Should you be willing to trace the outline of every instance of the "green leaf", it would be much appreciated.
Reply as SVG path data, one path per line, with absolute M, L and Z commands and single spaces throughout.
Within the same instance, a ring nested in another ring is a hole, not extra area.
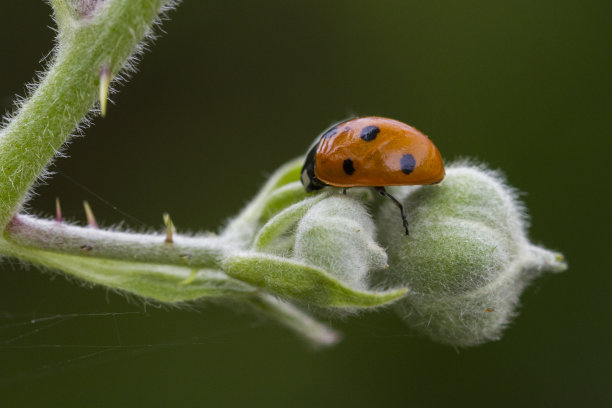
M 260 223 L 263 223 L 267 221 L 276 214 L 289 206 L 307 198 L 313 194 L 307 194 L 303 186 L 300 182 L 292 182 L 276 189 L 269 195 L 262 209 L 260 219 Z
M 253 308 L 273 319 L 298 333 L 314 347 L 327 347 L 335 344 L 342 338 L 341 334 L 322 323 L 317 321 L 289 302 L 285 301 L 274 296 L 263 292 L 258 293 L 246 299 Z
M 228 257 L 223 264 L 224 271 L 230 276 L 286 298 L 291 298 L 322 307 L 345 308 L 358 307 L 363 308 L 381 306 L 402 298 L 409 291 L 405 288 L 381 292 L 357 290 L 347 286 L 321 269 L 313 266 L 276 256 L 257 253 L 242 253 Z
M 109 288 L 125 291 L 136 295 L 163 302 L 181 302 L 208 297 L 233 296 L 254 293 L 256 289 L 242 282 L 229 277 L 221 271 L 210 269 L 195 269 L 173 265 L 106 259 L 62 254 L 29 248 L 25 250 L 20 250 L 20 259 L 29 261 L 42 266 L 61 271 L 85 281 L 102 285 Z
M 268 247 L 276 240 L 297 224 L 300 220 L 312 206 L 328 196 L 323 193 L 296 203 L 286 208 L 271 219 L 260 229 L 253 243 L 253 248 L 262 251 L 271 249 Z M 292 247 L 295 240 L 295 236 L 293 236 L 288 246 Z
M 275 191 L 288 184 L 299 180 L 300 171 L 303 164 L 303 158 L 296 158 L 282 166 L 274 172 L 256 196 L 224 229 L 221 234 L 226 239 L 246 249 L 251 243 L 262 223 L 273 216 L 272 208 L 279 211 L 306 196 L 304 188 L 298 189 L 297 184 L 285 191 L 286 195 L 281 191 L 280 196 L 273 195 Z M 268 206 L 272 200 L 272 207 Z

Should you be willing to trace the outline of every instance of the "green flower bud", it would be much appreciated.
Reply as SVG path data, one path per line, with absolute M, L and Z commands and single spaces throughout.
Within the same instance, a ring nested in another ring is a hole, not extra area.
M 336 195 L 321 201 L 313 206 L 300 221 L 297 230 L 293 258 L 320 267 L 344 283 L 354 288 L 361 289 L 367 289 L 369 271 L 387 268 L 387 255 L 376 241 L 376 228 L 368 212 L 360 202 L 348 196 Z
M 386 291 L 369 291 L 367 285 L 370 272 L 387 268 L 387 255 L 375 240 L 375 226 L 370 216 L 360 201 L 349 196 L 320 194 L 288 207 L 269 220 L 256 237 L 252 251 L 233 253 L 224 260 L 223 269 L 229 276 L 265 290 L 278 296 L 338 311 L 384 306 L 406 295 L 405 287 Z M 293 239 L 288 239 L 287 230 L 293 231 Z
M 461 164 L 449 168 L 445 179 L 441 185 L 397 188 L 397 196 L 404 204 L 409 219 L 411 236 L 402 236 L 403 229 L 396 206 L 391 203 L 384 203 L 377 220 L 382 243 L 387 247 L 391 266 L 383 279 L 388 283 L 408 286 L 412 291 L 397 305 L 397 310 L 408 324 L 437 341 L 457 346 L 469 346 L 500 338 L 503 329 L 515 313 L 521 292 L 530 281 L 544 271 L 563 271 L 566 267 L 561 255 L 533 245 L 528 241 L 522 205 L 517 201 L 514 191 L 506 186 L 498 174 L 479 167 Z

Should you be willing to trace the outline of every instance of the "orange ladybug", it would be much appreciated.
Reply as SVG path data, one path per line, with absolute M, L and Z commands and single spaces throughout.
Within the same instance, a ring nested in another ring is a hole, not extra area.
M 399 207 L 404 227 L 408 236 L 408 225 L 402 204 L 385 190 L 384 186 L 437 184 L 445 177 L 443 160 L 438 150 L 428 137 L 409 125 L 392 119 L 372 116 L 350 119 L 331 127 L 320 135 L 308 152 L 301 173 L 301 181 L 307 192 L 320 189 L 326 186 L 340 187 L 345 188 L 370 186 L 375 188 L 380 194 L 389 198 Z

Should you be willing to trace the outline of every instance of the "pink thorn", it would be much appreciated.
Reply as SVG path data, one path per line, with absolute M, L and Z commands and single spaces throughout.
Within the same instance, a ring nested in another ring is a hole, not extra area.
M 55 200 L 56 208 L 56 222 L 61 223 L 62 223 L 63 219 L 62 218 L 62 213 L 60 203 L 60 201 L 58 197 L 56 197 L 56 202 Z
M 98 225 L 96 221 L 95 217 L 91 208 L 87 201 L 83 201 L 83 204 L 86 215 L 88 227 L 96 229 L 98 229 Z

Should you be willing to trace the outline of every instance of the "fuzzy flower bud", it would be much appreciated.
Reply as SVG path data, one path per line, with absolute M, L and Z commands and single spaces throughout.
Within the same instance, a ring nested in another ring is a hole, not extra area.
M 373 270 L 383 269 L 387 267 L 387 254 L 376 242 L 376 228 L 369 214 L 360 202 L 347 196 L 340 196 L 336 195 L 322 201 L 313 206 L 300 221 L 297 230 L 293 258 L 317 266 L 327 271 L 341 281 L 352 287 L 366 290 L 368 273 Z
M 328 196 L 321 194 L 288 207 L 269 220 L 255 239 L 254 247 L 251 251 L 233 253 L 224 260 L 223 269 L 229 276 L 261 288 L 278 296 L 336 310 L 355 310 L 361 308 L 378 307 L 395 301 L 406 294 L 406 288 L 399 288 L 386 291 L 368 291 L 367 282 L 370 272 L 387 268 L 387 254 L 375 241 L 375 226 L 370 216 L 360 201 L 352 197 L 336 195 Z M 293 239 L 288 239 L 286 233 L 289 229 Z
M 402 236 L 403 227 L 398 220 L 397 208 L 390 202 L 382 206 L 378 219 L 379 230 L 383 243 L 388 249 L 391 267 L 385 278 L 386 282 L 408 286 L 412 291 L 397 305 L 397 310 L 409 325 L 439 342 L 457 346 L 471 346 L 499 338 L 503 329 L 514 315 L 522 291 L 527 284 L 544 271 L 561 271 L 566 268 L 561 255 L 533 245 L 527 239 L 525 222 L 521 204 L 517 201 L 513 190 L 506 186 L 498 174 L 476 166 L 458 165 L 450 168 L 442 185 L 398 189 L 400 200 L 404 203 L 409 219 L 411 236 Z

